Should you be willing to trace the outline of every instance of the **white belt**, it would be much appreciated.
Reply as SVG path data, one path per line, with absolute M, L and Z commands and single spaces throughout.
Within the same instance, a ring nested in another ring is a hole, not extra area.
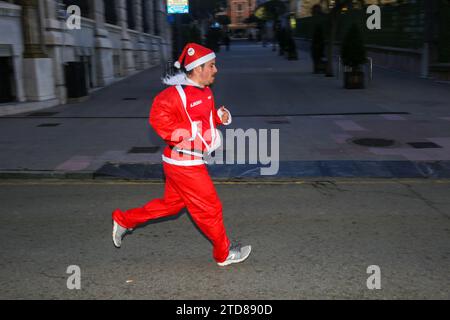
M 170 164 L 178 166 L 192 166 L 201 165 L 205 164 L 205 161 L 200 159 L 196 160 L 175 160 L 162 155 L 162 160 L 167 163 Z

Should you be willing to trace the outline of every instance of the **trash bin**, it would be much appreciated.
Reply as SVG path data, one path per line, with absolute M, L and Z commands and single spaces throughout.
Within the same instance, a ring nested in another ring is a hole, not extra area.
M 67 92 L 68 98 L 77 98 L 84 97 L 88 95 L 85 72 L 84 63 L 82 62 L 68 62 L 65 66 L 65 76 Z

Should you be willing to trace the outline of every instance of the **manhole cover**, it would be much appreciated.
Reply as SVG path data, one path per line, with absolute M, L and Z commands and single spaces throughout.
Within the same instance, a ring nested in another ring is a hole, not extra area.
M 60 125 L 59 123 L 44 123 L 46 124 L 41 124 L 36 127 L 56 127 Z
M 441 148 L 443 147 L 432 142 L 410 142 L 412 143 L 408 143 L 408 144 L 417 149 L 435 148 Z
M 142 154 L 155 153 L 161 148 L 158 146 L 155 146 L 151 147 L 134 147 L 127 153 L 136 154 Z
M 394 145 L 396 141 L 387 139 L 371 138 L 363 138 L 361 139 L 357 139 L 352 141 L 354 144 L 367 147 L 389 147 Z

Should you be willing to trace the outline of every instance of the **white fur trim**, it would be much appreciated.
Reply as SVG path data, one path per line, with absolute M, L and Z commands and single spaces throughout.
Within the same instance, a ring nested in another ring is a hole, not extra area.
M 188 150 L 181 149 L 175 148 L 174 150 L 178 152 L 183 153 L 188 155 L 192 155 L 200 158 L 203 158 L 204 156 L 203 154 L 196 152 L 192 152 Z
M 176 61 L 174 64 L 174 66 L 178 69 L 182 68 L 181 67 L 181 65 L 179 61 Z
M 224 108 L 224 110 L 228 112 L 229 118 L 227 123 L 222 123 L 227 126 L 231 124 L 232 122 L 232 117 L 230 111 L 228 109 Z M 224 113 L 220 108 L 219 110 L 218 108 L 217 113 L 220 119 L 222 119 L 222 117 Z
M 169 164 L 175 165 L 178 166 L 193 166 L 206 164 L 204 160 L 175 160 L 167 157 L 163 155 L 162 158 L 163 161 Z
M 175 86 L 180 85 L 192 85 L 188 80 L 185 73 L 181 72 L 178 72 L 178 73 L 172 76 L 168 75 L 164 78 L 162 80 L 163 83 L 167 85 Z
M 216 56 L 214 52 L 211 53 L 200 58 L 185 66 L 185 69 L 188 71 L 192 70 L 192 69 L 205 63 L 216 58 Z

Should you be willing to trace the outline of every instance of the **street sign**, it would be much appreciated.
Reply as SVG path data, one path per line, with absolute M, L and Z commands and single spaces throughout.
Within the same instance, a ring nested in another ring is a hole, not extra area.
M 184 14 L 189 13 L 189 1 L 187 0 L 168 0 L 167 3 L 167 10 L 168 14 Z

